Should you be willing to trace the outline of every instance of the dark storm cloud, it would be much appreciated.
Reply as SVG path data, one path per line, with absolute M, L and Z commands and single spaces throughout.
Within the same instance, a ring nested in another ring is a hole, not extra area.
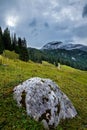
M 4 28 L 8 25 L 9 22 L 9 27 L 11 31 L 12 32 L 16 32 L 18 36 L 20 36 L 25 37 L 30 46 L 35 47 L 40 47 L 44 44 L 50 41 L 61 40 L 72 40 L 76 38 L 77 41 L 77 38 L 80 42 L 80 40 L 87 41 L 87 26 L 86 28 L 87 22 L 87 18 L 86 20 L 87 14 L 87 0 L 0 0 L 0 27 L 1 25 L 3 29 Z
M 87 17 L 87 4 L 86 4 L 83 9 L 82 17 L 83 15 L 83 17 Z
M 45 21 L 44 26 L 47 28 L 49 28 L 49 24 L 46 22 Z
M 31 27 L 35 27 L 37 24 L 37 22 L 35 18 L 29 23 L 30 28 Z
M 35 37 L 38 35 L 38 31 L 36 28 L 32 29 L 30 36 L 31 34 L 34 38 Z

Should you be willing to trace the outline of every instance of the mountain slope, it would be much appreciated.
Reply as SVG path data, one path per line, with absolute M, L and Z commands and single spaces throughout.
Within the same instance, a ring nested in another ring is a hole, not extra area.
M 41 63 L 44 60 L 49 62 L 53 64 L 57 63 L 56 64 L 56 66 L 59 61 L 62 65 L 63 64 L 76 68 L 83 70 L 87 70 L 87 52 L 86 52 L 87 50 L 85 46 L 78 44 L 79 45 L 73 44 L 64 44 L 61 42 L 52 42 L 50 43 L 49 43 L 42 47 L 42 49 L 40 50 L 32 48 L 28 48 L 29 54 L 29 59 L 33 60 L 33 61 Z
M 32 119 L 27 116 L 24 108 L 20 109 L 17 106 L 14 100 L 13 99 L 13 91 L 12 91 L 15 86 L 29 78 L 38 76 L 39 77 L 45 78 L 49 78 L 56 82 L 60 87 L 63 92 L 70 98 L 78 113 L 77 117 L 71 120 L 67 120 L 63 122 L 61 122 L 59 126 L 55 129 L 58 130 L 77 130 L 75 129 L 82 130 L 86 130 L 87 128 L 87 83 L 87 73 L 86 71 L 82 71 L 63 65 L 62 64 L 60 70 L 58 70 L 58 68 L 53 65 L 46 62 L 41 63 L 43 64 L 34 63 L 30 61 L 28 63 L 20 61 L 21 60 L 11 60 L 0 56 L 0 60 L 2 60 L 2 64 L 0 66 L 0 129 L 3 130 L 44 130 L 42 124 L 36 122 Z
M 57 62 L 58 63 L 59 61 L 62 65 L 63 64 L 76 68 L 84 70 L 87 70 L 87 53 L 83 51 L 77 49 L 76 51 L 76 49 L 72 50 L 58 49 L 54 50 L 43 50 L 44 54 L 47 56 L 47 60 L 52 63 Z

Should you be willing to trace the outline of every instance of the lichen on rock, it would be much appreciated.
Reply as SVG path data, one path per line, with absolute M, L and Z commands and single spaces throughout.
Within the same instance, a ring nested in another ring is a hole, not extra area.
M 22 106 L 26 108 L 27 114 L 28 115 L 31 117 L 32 117 L 37 121 L 38 121 L 42 122 L 45 128 L 48 129 L 51 127 L 51 128 L 55 128 L 59 123 L 61 119 L 72 118 L 76 116 L 77 114 L 77 113 L 74 107 L 68 97 L 60 90 L 59 86 L 55 84 L 52 80 L 48 79 L 38 78 L 40 77 L 35 77 L 30 79 L 29 79 L 14 88 L 14 98 L 17 102 L 18 106 Z

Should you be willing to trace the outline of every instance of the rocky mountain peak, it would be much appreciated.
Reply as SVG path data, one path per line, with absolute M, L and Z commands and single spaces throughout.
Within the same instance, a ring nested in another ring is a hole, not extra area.
M 80 44 L 75 44 L 72 42 L 66 42 L 68 43 L 64 42 L 58 41 L 52 41 L 54 42 L 50 42 L 46 44 L 42 47 L 42 50 L 54 50 L 59 49 L 72 50 L 77 49 L 87 52 L 87 46 Z

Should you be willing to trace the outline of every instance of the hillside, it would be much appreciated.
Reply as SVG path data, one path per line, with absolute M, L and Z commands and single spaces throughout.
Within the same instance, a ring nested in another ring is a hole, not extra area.
M 34 63 L 30 61 L 28 62 L 24 62 L 16 59 L 14 60 L 8 59 L 1 56 L 0 57 L 0 129 L 3 130 L 44 130 L 42 124 L 36 122 L 32 119 L 31 119 L 27 116 L 25 111 L 24 108 L 20 109 L 17 106 L 14 100 L 13 99 L 13 93 L 12 91 L 15 86 L 27 79 L 36 76 L 44 78 L 49 78 L 56 82 L 60 87 L 63 92 L 70 98 L 76 109 L 78 113 L 78 116 L 75 118 L 71 120 L 62 121 L 58 127 L 57 126 L 56 130 L 86 130 L 87 128 L 87 72 L 75 69 L 72 68 L 64 65 L 61 65 L 61 69 L 60 70 L 56 67 L 53 65 L 46 62 L 42 62 L 42 64 L 36 63 Z
M 43 49 L 39 50 L 34 48 L 28 48 L 29 55 L 29 59 L 35 62 L 37 62 L 41 63 L 43 60 L 48 61 L 48 62 L 53 64 L 56 63 L 58 64 L 58 62 L 64 65 L 67 65 L 72 67 L 75 68 L 83 70 L 87 70 L 87 52 L 82 50 L 76 49 L 66 50 L 61 48 L 57 49 Z M 62 43 L 57 43 L 60 44 Z M 47 45 L 49 45 L 48 43 Z M 52 46 L 53 48 L 53 45 Z

